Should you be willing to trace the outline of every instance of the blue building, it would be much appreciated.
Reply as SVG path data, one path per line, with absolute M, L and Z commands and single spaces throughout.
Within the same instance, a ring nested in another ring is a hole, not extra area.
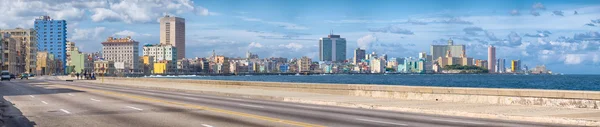
M 62 68 L 57 68 L 56 72 L 64 72 L 66 67 L 66 52 L 67 24 L 65 20 L 56 20 L 52 19 L 48 16 L 42 16 L 36 19 L 35 18 L 34 26 L 37 33 L 37 43 L 38 51 L 45 51 L 52 55 L 56 58 L 60 60 Z
M 326 37 L 320 38 L 319 43 L 319 61 L 340 62 L 344 62 L 346 59 L 346 40 L 345 38 L 341 38 L 340 35 L 335 35 L 331 34 Z

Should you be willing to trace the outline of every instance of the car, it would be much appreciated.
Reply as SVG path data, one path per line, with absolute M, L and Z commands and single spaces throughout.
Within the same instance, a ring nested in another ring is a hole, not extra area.
M 22 75 L 21 73 L 20 79 L 28 79 L 29 75 L 28 77 L 29 74 L 23 73 Z
M 14 74 L 10 74 L 10 79 L 16 79 L 16 76 Z
M 10 81 L 11 78 L 11 74 L 7 71 L 1 71 L 0 74 L 0 81 L 2 81 L 6 80 Z

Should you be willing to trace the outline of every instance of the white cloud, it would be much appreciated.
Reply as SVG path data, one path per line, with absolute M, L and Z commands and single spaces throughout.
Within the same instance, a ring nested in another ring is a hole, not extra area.
M 567 64 L 579 64 L 583 62 L 584 60 L 584 58 L 582 58 L 586 55 L 582 54 L 567 54 L 563 57 L 565 57 L 564 63 Z
M 379 40 L 378 39 L 375 35 L 369 34 L 370 35 L 366 35 L 358 39 L 357 42 L 358 47 L 362 49 L 369 49 L 373 46 L 371 45 Z
M 96 22 L 107 21 L 115 22 L 116 21 L 123 21 L 122 16 L 115 12 L 111 10 L 103 8 L 97 8 L 93 10 L 93 14 L 94 13 L 91 17 L 92 21 Z M 127 21 L 125 22 L 129 22 L 131 21 Z
M 96 28 L 88 29 L 77 29 L 76 27 L 72 33 L 71 39 L 70 37 L 69 40 L 71 41 L 75 41 L 75 42 L 83 40 L 88 40 L 93 38 L 97 38 L 101 37 L 101 34 L 105 32 L 106 28 L 104 27 L 94 27 Z
M 248 47 L 251 48 L 262 48 L 263 46 L 263 45 L 257 42 L 251 42 Z
M 238 18 L 245 21 L 254 22 L 259 22 L 267 24 L 273 25 L 284 28 L 284 29 L 293 30 L 303 30 L 310 29 L 307 27 L 292 23 L 284 22 L 267 21 L 257 18 L 248 17 L 244 16 L 237 16 L 237 18 Z
M 127 30 L 123 30 L 123 31 L 118 32 L 113 35 L 124 36 L 135 36 L 138 34 L 135 32 Z
M 296 43 L 289 43 L 286 45 L 282 44 L 278 46 L 283 47 L 294 50 L 295 51 L 297 51 L 303 48 L 304 46 L 300 44 Z

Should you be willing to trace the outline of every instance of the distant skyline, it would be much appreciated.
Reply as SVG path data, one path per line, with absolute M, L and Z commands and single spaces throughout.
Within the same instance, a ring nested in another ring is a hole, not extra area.
M 203 57 L 211 55 L 213 49 L 219 54 L 234 57 L 243 57 L 248 50 L 257 54 L 262 58 L 274 56 L 293 58 L 308 56 L 318 60 L 318 40 L 331 32 L 347 39 L 347 58 L 351 58 L 354 49 L 361 46 L 368 53 L 375 51 L 379 54 L 387 54 L 391 57 L 417 57 L 419 52 L 429 52 L 429 44 L 444 44 L 451 37 L 455 44 L 465 44 L 467 48 L 467 55 L 472 58 L 487 60 L 487 47 L 491 44 L 496 47 L 496 58 L 509 60 L 520 59 L 531 68 L 544 63 L 550 69 L 559 73 L 600 74 L 600 1 L 590 0 L 557 1 L 541 0 L 535 1 L 517 0 L 479 1 L 475 0 L 457 1 L 430 0 L 410 1 L 385 0 L 379 1 L 337 0 L 320 1 L 316 0 L 204 0 L 200 1 L 190 0 L 129 0 L 125 1 L 109 0 L 1 0 L 0 13 L 0 29 L 12 29 L 16 27 L 33 28 L 33 20 L 39 16 L 48 15 L 55 19 L 67 19 L 68 41 L 74 41 L 83 52 L 93 52 L 101 50 L 101 42 L 110 36 L 120 37 L 131 36 L 141 44 L 159 44 L 159 30 L 158 19 L 166 14 L 186 18 L 186 57 Z

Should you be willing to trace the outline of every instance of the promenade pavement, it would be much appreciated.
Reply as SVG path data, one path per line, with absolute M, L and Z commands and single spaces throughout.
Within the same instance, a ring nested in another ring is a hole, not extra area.
M 99 83 L 131 87 L 146 88 L 177 91 L 193 93 L 195 92 L 200 93 L 246 98 L 271 100 L 300 103 L 325 105 L 347 107 L 373 109 L 408 112 L 455 116 L 509 120 L 536 122 L 590 126 L 600 126 L 600 110 L 594 109 L 582 109 L 553 107 L 533 106 L 509 105 L 478 104 L 468 103 L 458 103 L 431 101 L 413 100 L 385 99 L 379 98 L 337 95 L 274 90 L 246 88 L 214 87 L 214 85 L 206 86 L 202 84 L 182 83 L 176 83 L 166 84 L 158 82 L 120 80 L 110 80 L 106 79 L 105 81 L 100 80 L 81 80 L 77 82 Z M 62 80 L 73 79 L 70 77 L 57 77 Z

